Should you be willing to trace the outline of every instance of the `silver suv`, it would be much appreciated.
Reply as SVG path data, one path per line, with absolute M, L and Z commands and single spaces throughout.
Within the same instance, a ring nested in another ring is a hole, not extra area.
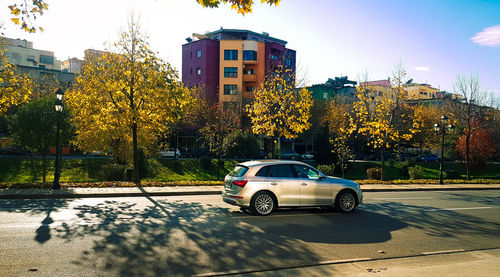
M 260 161 L 250 161 L 238 164 L 226 177 L 222 197 L 224 202 L 241 207 L 243 209 L 248 209 L 256 215 L 268 215 L 278 207 L 332 206 L 344 213 L 353 212 L 357 206 L 362 203 L 362 191 L 357 183 L 349 180 L 326 176 L 318 170 L 302 162 L 281 160 L 264 160 Z

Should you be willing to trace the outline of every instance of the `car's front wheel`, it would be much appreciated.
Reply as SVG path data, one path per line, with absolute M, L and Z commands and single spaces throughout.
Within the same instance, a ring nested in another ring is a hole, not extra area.
M 276 205 L 276 203 L 272 195 L 268 192 L 262 191 L 264 192 L 259 192 L 255 194 L 252 198 L 250 205 L 250 210 L 255 214 L 261 216 L 265 216 L 271 214 L 271 213 L 274 209 Z
M 343 213 L 348 213 L 353 211 L 356 207 L 356 197 L 353 192 L 349 191 L 341 191 L 337 197 L 337 199 L 335 205 L 338 210 Z

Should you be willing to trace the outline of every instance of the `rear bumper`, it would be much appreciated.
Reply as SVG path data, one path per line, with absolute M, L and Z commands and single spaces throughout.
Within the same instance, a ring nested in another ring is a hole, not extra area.
M 223 192 L 222 194 L 222 198 L 225 203 L 236 206 L 248 208 L 249 206 L 249 205 L 248 201 L 244 198 L 239 198 L 242 196 L 234 195 Z

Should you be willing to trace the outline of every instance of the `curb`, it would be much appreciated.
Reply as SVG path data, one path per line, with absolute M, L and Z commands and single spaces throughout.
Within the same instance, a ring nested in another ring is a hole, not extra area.
M 67 194 L 24 194 L 0 195 L 0 199 L 47 199 L 70 198 L 96 198 L 119 197 L 133 197 L 156 196 L 179 196 L 202 195 L 219 195 L 223 192 L 219 191 L 180 191 L 178 192 L 147 192 L 147 195 L 141 192 L 127 193 L 89 193 Z
M 125 192 L 115 193 L 81 193 L 71 194 L 67 193 L 61 194 L 56 193 L 52 194 L 11 194 L 5 195 L 0 194 L 0 199 L 47 199 L 70 198 L 96 198 L 119 197 L 133 197 L 156 196 L 182 196 L 205 195 L 218 195 L 222 194 L 222 191 L 172 191 L 170 192 L 147 192 L 147 194 L 140 192 L 133 192 L 129 193 Z M 469 187 L 461 188 L 457 187 L 443 188 L 423 188 L 372 188 L 362 189 L 363 192 L 401 192 L 424 191 L 462 191 L 485 190 L 500 190 L 500 187 L 481 187 L 473 188 Z

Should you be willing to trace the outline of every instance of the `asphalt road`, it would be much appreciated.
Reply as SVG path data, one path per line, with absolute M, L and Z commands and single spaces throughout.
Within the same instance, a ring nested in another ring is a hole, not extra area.
M 280 210 L 267 217 L 252 216 L 222 202 L 219 196 L 201 196 L 67 199 L 21 200 L 0 200 L 0 276 L 161 276 L 212 275 L 218 273 L 247 273 L 256 272 L 289 275 L 290 270 L 324 264 L 333 264 L 347 260 L 361 261 L 366 260 L 426 256 L 434 257 L 443 253 L 485 249 L 500 249 L 500 191 L 415 192 L 389 192 L 365 193 L 365 202 L 353 214 L 342 214 L 320 209 L 304 209 Z

